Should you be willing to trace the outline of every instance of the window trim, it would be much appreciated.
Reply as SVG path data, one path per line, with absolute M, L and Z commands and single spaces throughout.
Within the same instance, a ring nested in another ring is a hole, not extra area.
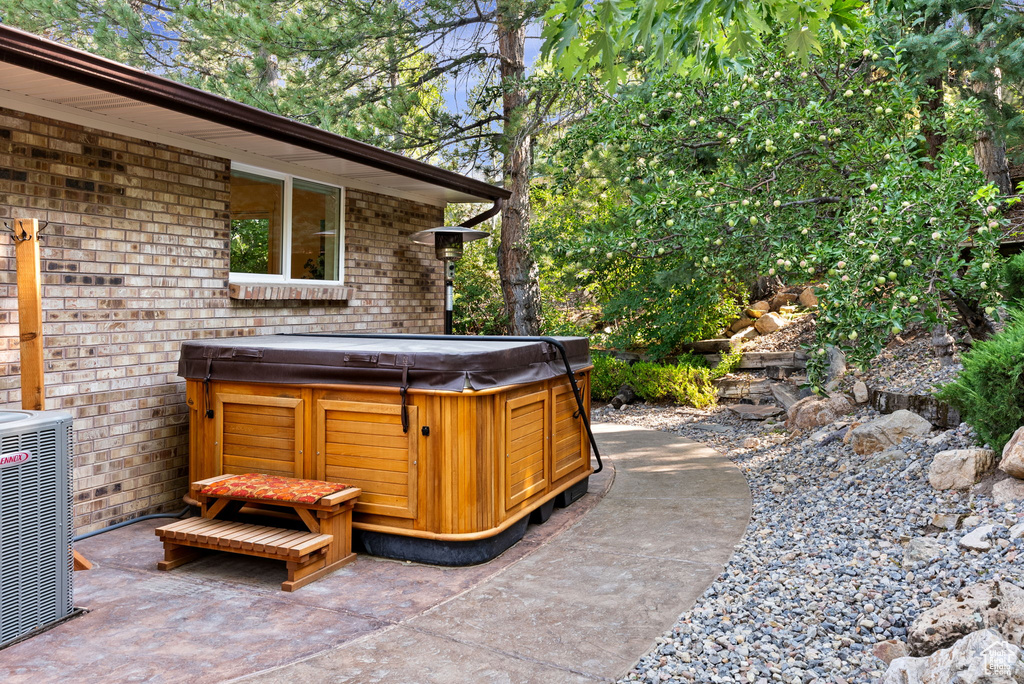
M 345 284 L 345 222 L 346 188 L 314 179 L 232 161 L 229 172 L 237 171 L 282 181 L 283 185 L 281 266 L 284 271 L 286 266 L 290 272 L 292 252 L 292 222 L 293 180 L 299 180 L 325 187 L 339 189 L 338 238 L 338 278 L 331 280 L 298 279 L 279 274 L 240 273 L 230 270 L 230 244 L 229 248 L 229 282 L 244 284 L 286 285 L 320 287 L 340 286 Z M 229 229 L 231 219 L 229 210 Z

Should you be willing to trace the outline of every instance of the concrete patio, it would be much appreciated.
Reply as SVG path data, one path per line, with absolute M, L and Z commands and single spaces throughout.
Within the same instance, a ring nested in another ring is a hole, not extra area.
M 360 557 L 355 563 L 290 595 L 279 590 L 284 571 L 279 562 L 220 553 L 164 574 L 154 568 L 162 549 L 152 531 L 161 521 L 147 521 L 86 540 L 77 546 L 97 567 L 76 574 L 76 603 L 90 612 L 0 652 L 0 681 L 35 683 L 74 679 L 80 682 L 219 682 L 237 680 L 268 682 L 603 682 L 620 678 L 717 576 L 746 528 L 750 512 L 749 490 L 740 472 L 718 452 L 667 433 L 618 425 L 594 426 L 607 468 L 591 480 L 591 493 L 568 509 L 559 510 L 543 525 L 529 527 L 526 538 L 493 562 L 469 568 L 442 568 Z

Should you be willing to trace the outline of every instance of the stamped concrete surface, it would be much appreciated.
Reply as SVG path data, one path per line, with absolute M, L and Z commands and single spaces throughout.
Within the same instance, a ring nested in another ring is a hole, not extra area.
M 247 682 L 299 683 L 306 682 L 483 682 L 506 683 L 611 681 L 622 676 L 684 610 L 688 609 L 719 573 L 746 529 L 750 513 L 750 492 L 740 472 L 718 452 L 667 433 L 619 425 L 599 425 L 595 427 L 601 452 L 614 457 L 616 475 L 611 491 L 577 524 L 487 581 L 403 623 L 293 664 L 243 678 Z
M 694 601 L 719 572 L 748 523 L 750 499 L 741 474 L 717 452 L 666 433 L 625 426 L 596 426 L 602 452 L 613 466 L 591 479 L 591 493 L 569 508 L 557 511 L 544 525 L 530 526 L 525 539 L 491 563 L 467 568 L 438 568 L 360 556 L 355 563 L 292 594 L 278 590 L 285 571 L 279 562 L 218 552 L 164 574 L 154 569 L 163 552 L 152 530 L 164 521 L 147 521 L 85 540 L 77 546 L 97 567 L 75 575 L 76 603 L 90 612 L 0 652 L 0 682 L 41 684 L 74 678 L 77 682 L 220 682 L 238 679 L 272 682 L 590 682 L 620 677 Z

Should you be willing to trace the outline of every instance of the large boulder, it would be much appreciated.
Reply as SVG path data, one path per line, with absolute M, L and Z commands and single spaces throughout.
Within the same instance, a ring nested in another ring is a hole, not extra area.
M 897 445 L 906 437 L 920 437 L 926 435 L 931 430 L 932 426 L 928 420 L 909 410 L 902 409 L 858 426 L 851 431 L 850 443 L 854 451 L 859 454 L 868 454 L 883 450 Z
M 826 346 L 827 356 L 829 366 L 826 377 L 826 387 L 832 387 L 838 385 L 838 380 L 844 376 L 847 370 L 846 359 L 846 355 L 840 348 L 830 345 Z
M 739 332 L 753 326 L 754 322 L 754 319 L 746 316 L 742 316 L 730 326 L 730 331 L 734 333 Z
M 928 480 L 932 487 L 938 490 L 961 489 L 967 489 L 980 481 L 985 474 L 991 470 L 995 462 L 995 452 L 989 449 L 973 448 L 940 451 L 935 455 L 928 471 Z
M 778 311 L 783 306 L 787 306 L 793 304 L 797 299 L 797 295 L 793 293 L 779 293 L 770 298 L 770 307 L 772 311 Z
M 1007 444 L 1003 448 L 1001 461 L 999 465 L 1000 469 L 1015 478 L 1024 479 L 1024 427 L 1018 428 Z
M 766 313 L 755 321 L 754 326 L 758 333 L 763 334 L 768 334 L 776 331 L 787 325 L 788 321 L 775 313 Z
M 729 339 L 732 347 L 738 346 L 745 342 L 756 338 L 758 334 L 756 330 L 752 325 L 731 335 Z
M 1024 666 L 1021 662 L 1021 649 L 1001 638 L 998 632 L 991 629 L 981 629 L 956 642 L 949 648 L 941 649 L 926 657 L 900 657 L 892 660 L 881 680 L 882 684 L 1024 684 Z
M 1010 477 L 995 483 L 992 487 L 992 497 L 997 505 L 1004 505 L 1008 503 L 1013 503 L 1024 502 L 1024 481 Z
M 790 430 L 803 430 L 827 425 L 853 410 L 853 406 L 849 399 L 839 393 L 824 399 L 814 396 L 804 398 L 792 405 L 787 412 L 786 428 Z
M 1024 589 L 1005 581 L 991 580 L 967 586 L 955 595 L 921 614 L 908 631 L 908 642 L 913 656 L 924 656 L 951 646 L 959 639 L 979 629 L 990 628 L 997 630 L 1007 641 L 1018 646 L 1024 645 Z
M 818 300 L 814 286 L 809 286 L 801 291 L 798 297 L 798 303 L 805 308 L 812 308 L 818 306 Z

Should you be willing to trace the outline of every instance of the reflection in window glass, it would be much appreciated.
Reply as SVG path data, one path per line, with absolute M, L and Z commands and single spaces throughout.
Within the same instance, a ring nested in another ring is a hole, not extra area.
M 340 206 L 340 189 L 294 179 L 293 181 L 291 247 L 291 279 L 337 280 L 339 276 Z
M 231 173 L 230 225 L 230 271 L 238 273 L 281 274 L 281 260 L 283 221 L 283 181 L 267 178 L 234 170 Z

